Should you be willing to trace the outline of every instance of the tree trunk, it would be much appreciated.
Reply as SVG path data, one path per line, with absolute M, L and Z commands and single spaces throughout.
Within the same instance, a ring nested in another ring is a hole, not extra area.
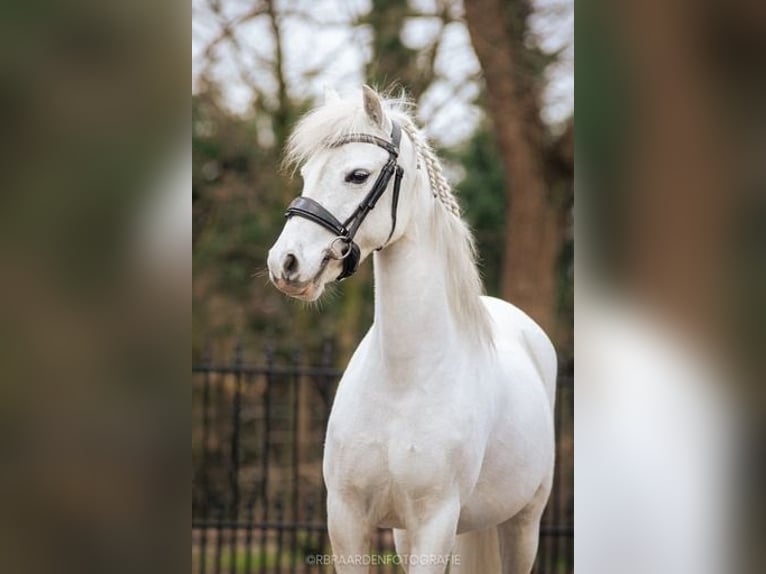
M 474 48 L 484 72 L 488 107 L 506 174 L 508 204 L 506 217 L 505 250 L 501 277 L 503 296 L 526 312 L 540 324 L 552 337 L 555 333 L 556 265 L 561 240 L 558 212 L 550 201 L 544 170 L 544 148 L 535 125 L 539 117 L 539 110 L 533 98 L 522 96 L 529 91 L 516 85 L 514 42 L 507 25 L 508 19 L 502 0 L 470 0 L 465 3 L 465 15 Z

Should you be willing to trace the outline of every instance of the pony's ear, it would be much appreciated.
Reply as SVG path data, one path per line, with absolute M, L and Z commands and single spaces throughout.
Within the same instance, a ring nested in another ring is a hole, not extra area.
M 364 108 L 367 115 L 374 125 L 383 128 L 383 118 L 384 120 L 382 105 L 378 96 L 374 90 L 365 84 L 362 90 L 363 92 Z
M 328 86 L 324 86 L 323 94 L 324 98 L 324 103 L 329 104 L 334 103 L 340 100 L 340 96 L 333 88 Z

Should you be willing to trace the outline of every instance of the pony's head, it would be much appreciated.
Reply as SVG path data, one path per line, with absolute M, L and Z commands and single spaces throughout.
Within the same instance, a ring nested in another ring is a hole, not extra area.
M 417 198 L 411 191 L 416 178 L 417 154 L 412 142 L 401 130 L 391 110 L 372 89 L 364 86 L 361 96 L 343 100 L 334 93 L 327 94 L 325 103 L 303 118 L 289 139 L 286 162 L 300 169 L 304 184 L 301 196 L 288 207 L 287 220 L 281 234 L 269 252 L 268 265 L 271 281 L 286 294 L 307 301 L 317 300 L 328 283 L 350 275 L 373 250 L 383 248 L 400 238 L 411 220 Z

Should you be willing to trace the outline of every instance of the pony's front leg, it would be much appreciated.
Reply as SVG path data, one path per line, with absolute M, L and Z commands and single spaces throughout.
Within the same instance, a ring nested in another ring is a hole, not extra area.
M 443 574 L 447 569 L 455 543 L 456 533 L 460 509 L 459 500 L 455 498 L 444 503 L 424 520 L 420 518 L 416 527 L 408 530 L 410 551 L 409 556 L 405 558 L 408 566 L 407 574 Z
M 366 574 L 369 570 L 369 564 L 368 557 L 370 545 L 370 526 L 367 519 L 366 514 L 359 501 L 351 497 L 328 492 L 327 510 L 328 514 L 328 529 L 336 572 L 340 574 Z

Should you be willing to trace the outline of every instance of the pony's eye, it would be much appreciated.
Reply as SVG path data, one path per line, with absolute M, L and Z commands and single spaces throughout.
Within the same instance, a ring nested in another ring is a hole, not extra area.
M 356 184 L 361 184 L 365 182 L 368 178 L 370 174 L 367 170 L 357 169 L 347 174 L 345 181 Z

